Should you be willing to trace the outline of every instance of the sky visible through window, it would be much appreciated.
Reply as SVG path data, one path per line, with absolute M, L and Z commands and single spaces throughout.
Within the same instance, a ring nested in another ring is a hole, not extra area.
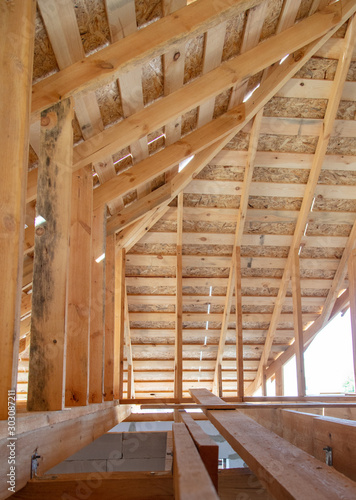
M 319 333 L 304 353 L 306 384 L 306 394 L 310 395 L 326 393 L 336 393 L 353 392 L 354 384 L 352 350 L 352 344 L 350 314 L 350 309 L 343 315 L 340 314 Z M 297 395 L 296 372 L 295 355 L 289 362 L 284 365 L 284 395 L 291 396 Z M 272 393 L 273 388 L 271 383 L 268 391 Z

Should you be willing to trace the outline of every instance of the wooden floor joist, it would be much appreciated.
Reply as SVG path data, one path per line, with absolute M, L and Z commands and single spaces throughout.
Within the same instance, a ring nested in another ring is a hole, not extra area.
M 262 482 L 275 499 L 301 499 L 310 498 L 323 500 L 339 498 L 352 499 L 356 494 L 356 484 L 346 477 L 310 455 L 282 439 L 258 424 L 253 420 L 239 412 L 222 410 L 205 410 L 209 419 Z M 192 397 L 199 403 L 209 404 L 214 403 L 224 405 L 221 399 L 204 390 L 191 390 Z

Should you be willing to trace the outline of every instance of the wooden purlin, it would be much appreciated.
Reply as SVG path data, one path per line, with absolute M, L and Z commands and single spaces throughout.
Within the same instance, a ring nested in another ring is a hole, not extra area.
M 350 21 L 345 37 L 344 46 L 344 53 L 339 62 L 328 103 L 325 115 L 323 129 L 319 137 L 317 146 L 314 157 L 312 166 L 303 200 L 289 253 L 288 259 L 282 279 L 282 285 L 279 290 L 277 302 L 274 310 L 267 337 L 257 376 L 254 382 L 248 390 L 249 395 L 256 391 L 261 381 L 263 367 L 267 365 L 270 351 L 273 341 L 276 326 L 282 307 L 290 275 L 292 258 L 294 251 L 299 249 L 307 220 L 312 204 L 317 184 L 329 141 L 332 128 L 342 94 L 342 87 L 347 75 L 355 42 L 356 34 L 356 19 L 354 16 Z
M 182 297 L 182 250 L 183 216 L 183 192 L 180 192 L 177 198 L 177 235 L 176 260 L 177 258 L 176 267 L 176 323 L 175 346 L 175 360 L 174 383 L 174 396 L 178 398 L 182 397 L 183 376 L 182 365 L 183 326 Z

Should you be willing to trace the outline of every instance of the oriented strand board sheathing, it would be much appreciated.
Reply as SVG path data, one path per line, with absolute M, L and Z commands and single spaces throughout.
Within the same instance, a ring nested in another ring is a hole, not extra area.
M 313 0 L 302 0 L 301 3 L 299 10 L 297 14 L 296 19 L 298 21 L 307 16 L 308 16 L 311 7 L 313 3 Z
M 109 27 L 105 9 L 104 0 L 73 0 L 74 8 L 77 19 L 80 34 L 86 56 L 92 53 L 107 45 L 110 41 Z
M 231 94 L 231 89 L 227 89 L 227 90 L 223 92 L 216 96 L 214 110 L 213 117 L 214 119 L 218 117 L 224 113 L 227 112 L 230 100 Z
M 284 152 L 307 153 L 314 153 L 316 148 L 317 142 L 317 137 L 307 136 L 291 136 L 285 135 L 281 136 L 277 135 L 261 134 L 259 138 L 258 147 L 258 151 L 277 151 Z M 328 151 L 329 154 L 332 154 L 331 151 Z
M 337 119 L 350 120 L 354 120 L 356 116 L 356 102 L 354 101 L 341 101 L 338 110 L 337 115 Z
M 237 16 L 236 16 L 227 22 L 225 38 L 222 57 L 222 61 L 225 61 L 239 54 L 241 46 L 243 34 L 243 30 L 247 14 L 243 13 Z
M 39 9 L 37 7 L 36 14 L 35 40 L 34 49 L 33 80 L 33 84 L 44 78 L 58 71 L 59 70 L 55 56 L 40 13 Z
M 249 222 L 245 224 L 245 234 L 267 234 L 290 235 L 294 234 L 295 227 L 295 223 L 281 223 L 279 222 L 273 223 L 253 222 Z
M 239 208 L 240 204 L 240 197 L 231 195 L 217 195 L 199 194 L 194 193 L 190 194 L 184 194 L 184 207 L 206 207 L 229 208 Z
M 300 210 L 302 199 L 300 198 L 271 197 L 261 196 L 259 197 L 255 196 L 249 196 L 249 207 L 252 208 L 259 209 L 292 210 Z
M 130 254 L 142 254 L 163 255 L 176 255 L 176 244 L 144 244 L 139 242 L 130 250 Z
M 333 80 L 334 78 L 337 66 L 337 62 L 336 60 L 321 58 L 312 57 L 295 75 L 295 78 L 309 78 L 323 80 Z
M 176 291 L 175 287 L 171 287 L 159 286 L 155 287 L 151 286 L 145 286 L 139 287 L 131 286 L 127 286 L 127 291 L 128 295 L 141 295 L 139 294 L 148 295 L 175 295 L 175 291 Z
M 200 35 L 188 41 L 185 48 L 185 57 L 184 80 L 184 84 L 201 75 L 203 70 L 204 44 L 204 35 Z
M 327 150 L 327 154 L 350 155 L 356 155 L 356 138 L 351 138 L 331 137 L 329 143 Z
M 324 248 L 308 247 L 310 248 L 303 247 L 301 251 L 300 256 L 302 258 L 310 258 L 314 259 L 323 258 L 328 258 L 326 259 L 333 258 L 340 259 L 342 256 L 344 249 L 342 248 Z
M 136 0 L 135 3 L 136 14 L 136 18 L 137 26 L 141 28 L 157 20 L 162 17 L 162 5 L 161 0 Z
M 349 236 L 350 232 L 351 232 L 352 226 L 347 224 L 327 224 L 310 223 L 308 226 L 306 236 L 316 236 L 318 235 L 323 236 L 329 235 L 330 236 Z
M 156 57 L 142 67 L 142 87 L 143 91 L 144 105 L 148 105 L 158 98 L 163 96 L 163 78 L 162 57 Z
M 289 169 L 279 168 L 259 167 L 255 167 L 253 173 L 253 182 L 265 182 L 293 184 L 293 183 L 300 184 L 306 184 L 308 180 L 309 174 L 309 170 L 303 169 Z
M 104 127 L 106 127 L 119 121 L 123 119 L 123 113 L 121 100 L 120 93 L 118 87 L 117 81 L 115 80 L 108 84 L 103 87 L 98 88 L 95 92 L 99 107 Z
M 195 108 L 181 116 L 181 133 L 182 137 L 188 134 L 194 130 L 196 129 L 198 117 L 198 108 Z
M 241 246 L 241 257 L 257 257 L 261 256 L 268 257 L 284 258 L 288 257 L 289 247 L 285 247 L 257 246 Z
M 133 164 L 132 159 L 130 155 L 130 151 L 129 147 L 124 148 L 124 149 L 119 151 L 113 155 L 113 160 L 115 168 L 117 173 L 122 172 L 128 169 Z
M 279 19 L 281 10 L 283 4 L 283 0 L 267 0 L 268 2 L 267 12 L 265 18 L 264 24 L 263 24 L 261 36 L 260 41 L 264 40 L 275 34 Z
M 249 140 L 249 134 L 246 133 L 241 131 L 231 139 L 224 149 L 231 150 L 241 150 L 246 151 L 248 150 Z
M 153 266 L 149 267 L 141 266 L 130 266 L 126 265 L 126 276 L 152 276 L 150 277 L 156 276 L 160 277 L 163 276 L 170 277 L 174 277 L 176 272 L 176 267 L 161 267 Z
M 208 165 L 194 178 L 198 179 L 213 180 L 213 181 L 218 180 L 222 180 L 243 181 L 244 175 L 244 168 L 236 166 Z
M 356 172 L 350 171 L 346 171 L 339 170 L 335 171 L 331 170 L 322 170 L 319 179 L 318 184 L 339 185 L 356 185 Z
M 330 199 L 326 199 L 318 195 L 315 200 L 314 209 L 316 211 L 320 210 L 321 211 L 333 211 L 340 212 L 338 211 L 347 212 L 356 212 L 356 200 L 344 200 Z
M 303 118 L 318 119 L 323 119 L 328 101 L 325 99 L 292 98 L 280 97 L 273 97 L 266 105 L 264 108 L 264 116 L 277 117 Z

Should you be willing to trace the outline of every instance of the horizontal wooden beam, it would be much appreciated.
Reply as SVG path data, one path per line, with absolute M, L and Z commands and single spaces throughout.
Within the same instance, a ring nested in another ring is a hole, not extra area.
M 262 410 L 253 409 L 243 410 L 244 414 L 252 418 L 257 422 L 318 459 L 324 462 L 326 457 L 325 449 L 328 445 L 332 450 L 332 464 L 334 468 L 354 481 L 356 480 L 356 448 L 347 444 L 356 440 L 356 422 L 304 413 L 297 411 L 272 409 L 267 406 Z
M 174 499 L 173 484 L 172 474 L 168 472 L 102 472 L 67 474 L 58 474 L 32 480 L 18 493 L 11 498 L 22 500 L 34 500 L 40 498 L 50 498 L 54 500 L 59 500 L 75 498 L 90 498 L 92 500 L 97 500 L 119 498 L 125 498 L 125 500 L 148 499 L 156 498 L 160 500 Z
M 38 412 L 18 414 L 16 422 L 16 491 L 24 487 L 30 478 L 31 470 L 31 456 L 35 454 L 40 455 L 38 473 L 42 474 L 73 454 L 109 430 L 129 415 L 131 411 L 130 405 L 119 405 L 115 402 L 108 402 L 100 405 L 91 405 L 87 407 L 79 407 L 57 412 Z M 8 449 L 9 439 L 7 421 L 0 422 L 0 497 L 4 499 L 10 496 L 12 492 L 8 490 L 7 477 L 9 470 L 8 458 L 9 454 Z M 42 498 L 52 498 L 50 495 Z
M 310 498 L 311 491 L 313 500 L 320 500 L 340 498 L 351 499 L 356 495 L 356 484 L 351 480 L 305 452 L 268 430 L 240 412 L 219 410 L 207 410 L 206 413 L 209 419 L 226 440 L 262 481 L 270 493 L 277 499 L 299 499 Z M 205 395 L 191 391 L 192 396 L 199 403 L 207 403 L 214 399 L 208 390 Z M 221 400 L 215 397 L 216 404 Z

